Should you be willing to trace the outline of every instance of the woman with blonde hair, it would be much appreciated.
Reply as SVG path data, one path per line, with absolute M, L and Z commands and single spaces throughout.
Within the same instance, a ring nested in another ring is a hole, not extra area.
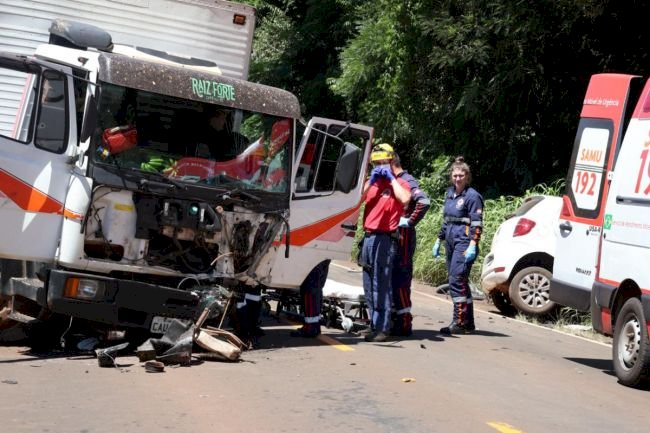
M 477 191 L 469 186 L 471 179 L 471 171 L 463 157 L 459 156 L 455 160 L 450 169 L 450 175 L 451 187 L 446 191 L 443 215 L 443 223 L 432 251 L 434 257 L 439 257 L 440 243 L 445 240 L 446 262 L 449 279 L 449 286 L 453 304 L 453 319 L 449 325 L 440 329 L 440 332 L 447 335 L 469 333 L 475 330 L 472 295 L 469 283 L 469 275 L 473 264 L 478 254 L 478 247 L 483 225 L 483 198 Z

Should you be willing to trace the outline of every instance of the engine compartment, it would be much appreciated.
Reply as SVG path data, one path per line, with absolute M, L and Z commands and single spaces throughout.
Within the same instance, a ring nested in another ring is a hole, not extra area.
M 244 272 L 258 279 L 265 277 L 255 272 L 261 258 L 272 248 L 273 242 L 282 229 L 283 223 L 281 216 L 273 213 L 252 212 L 232 205 L 227 209 L 198 200 L 170 197 L 105 187 L 100 187 L 95 191 L 86 222 L 84 241 L 84 252 L 90 260 L 107 261 L 137 269 L 144 273 L 151 272 L 151 267 L 167 268 L 182 274 L 204 274 L 225 278 L 236 278 Z

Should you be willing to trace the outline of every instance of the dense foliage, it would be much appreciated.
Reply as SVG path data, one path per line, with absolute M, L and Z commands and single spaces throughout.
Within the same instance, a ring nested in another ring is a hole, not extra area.
M 534 185 L 562 178 L 565 174 L 582 98 L 591 74 L 601 72 L 644 73 L 650 36 L 642 22 L 650 8 L 650 3 L 639 1 L 616 2 L 608 0 L 403 0 L 248 0 L 258 9 L 258 24 L 251 75 L 253 80 L 288 89 L 296 94 L 304 105 L 305 117 L 316 115 L 342 118 L 375 126 L 377 138 L 394 143 L 409 168 L 421 177 L 439 176 L 449 158 L 462 153 L 473 167 L 475 184 L 488 198 L 506 194 L 519 194 Z

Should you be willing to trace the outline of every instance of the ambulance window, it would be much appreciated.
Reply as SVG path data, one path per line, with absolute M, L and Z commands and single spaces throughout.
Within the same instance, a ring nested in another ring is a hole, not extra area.
M 0 67 L 0 108 L 0 136 L 24 143 L 30 142 L 31 138 L 31 128 L 30 128 L 34 106 L 34 102 L 37 92 L 38 75 L 34 73 L 20 71 L 3 67 Z
M 574 145 L 570 168 L 566 184 L 567 194 L 571 199 L 576 216 L 587 218 L 594 218 L 598 216 L 604 183 L 606 179 L 606 167 L 613 130 L 613 122 L 608 119 L 595 119 L 583 118 L 580 122 Z
M 56 153 L 63 153 L 67 145 L 67 125 L 66 76 L 56 71 L 49 70 L 44 71 L 41 82 L 40 101 L 36 125 L 35 146 L 44 150 Z

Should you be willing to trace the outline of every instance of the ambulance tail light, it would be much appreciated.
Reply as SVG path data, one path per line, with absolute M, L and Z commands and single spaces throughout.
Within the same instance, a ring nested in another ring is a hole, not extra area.
M 516 225 L 513 233 L 513 237 L 522 236 L 527 234 L 535 227 L 536 223 L 533 221 L 526 218 L 521 218 Z
M 564 197 L 563 195 L 563 203 L 560 214 L 560 217 L 565 219 L 573 216 L 571 209 L 570 199 L 565 195 Z

